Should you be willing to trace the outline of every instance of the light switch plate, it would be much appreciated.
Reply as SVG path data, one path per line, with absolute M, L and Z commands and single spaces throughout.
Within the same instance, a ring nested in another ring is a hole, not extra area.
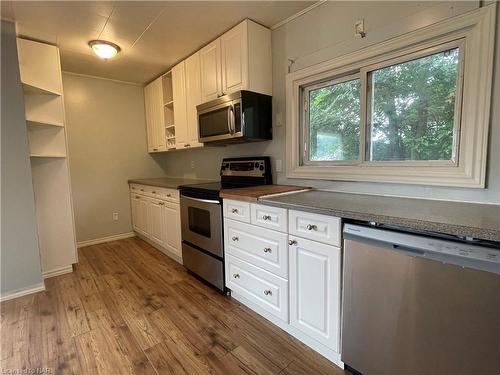
M 275 161 L 275 168 L 276 172 L 282 172 L 282 161 L 283 160 L 277 159 Z

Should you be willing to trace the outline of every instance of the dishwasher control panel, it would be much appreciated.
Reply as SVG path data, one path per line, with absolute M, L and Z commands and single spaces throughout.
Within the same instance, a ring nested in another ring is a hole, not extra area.
M 352 236 L 368 240 L 382 243 L 396 251 L 402 252 L 408 255 L 412 255 L 461 266 L 493 272 L 500 275 L 500 249 L 492 248 L 463 242 L 458 242 L 430 237 L 423 235 L 397 232 L 392 230 L 369 227 L 347 223 L 344 227 L 344 234 L 346 238 Z

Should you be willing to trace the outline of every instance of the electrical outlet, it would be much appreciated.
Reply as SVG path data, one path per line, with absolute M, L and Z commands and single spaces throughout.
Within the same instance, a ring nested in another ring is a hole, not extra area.
M 191 169 L 195 169 L 195 162 L 196 161 L 192 160 L 190 165 L 191 167 Z
M 113 221 L 118 221 L 119 218 L 118 213 L 113 213 L 112 215 Z

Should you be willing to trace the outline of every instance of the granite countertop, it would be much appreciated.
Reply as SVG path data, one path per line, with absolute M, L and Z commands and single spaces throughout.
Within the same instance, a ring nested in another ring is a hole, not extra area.
M 279 194 L 304 190 L 310 189 L 310 187 L 299 186 L 293 185 L 284 185 L 273 184 L 269 185 L 263 185 L 240 188 L 222 189 L 220 196 L 225 199 L 232 199 L 245 201 L 250 202 L 257 202 L 258 198 L 269 195 L 274 194 Z
M 175 177 L 162 177 L 160 178 L 138 179 L 132 179 L 128 180 L 128 183 L 133 183 L 151 186 L 160 187 L 166 188 L 177 189 L 182 185 L 203 183 L 212 182 L 213 181 Z
M 414 229 L 431 231 L 460 236 L 467 236 L 480 239 L 500 242 L 500 205 L 481 204 L 396 197 L 392 197 L 314 190 L 302 192 L 278 196 L 270 196 L 259 199 L 259 203 L 286 208 L 331 215 L 347 219 L 375 222 L 383 224 L 400 226 Z

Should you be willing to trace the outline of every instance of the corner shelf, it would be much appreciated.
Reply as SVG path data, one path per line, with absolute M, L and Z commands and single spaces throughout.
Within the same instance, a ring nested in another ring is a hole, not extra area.
M 32 126 L 40 126 L 59 127 L 64 127 L 64 124 L 60 123 L 54 123 L 46 121 L 42 121 L 26 119 L 26 121 L 27 125 Z
M 24 93 L 27 94 L 36 94 L 58 96 L 63 95 L 59 92 L 54 91 L 40 87 L 34 86 L 23 82 L 22 84 Z
M 32 153 L 31 152 L 30 157 L 43 158 L 66 158 L 66 155 L 62 154 L 46 154 Z

